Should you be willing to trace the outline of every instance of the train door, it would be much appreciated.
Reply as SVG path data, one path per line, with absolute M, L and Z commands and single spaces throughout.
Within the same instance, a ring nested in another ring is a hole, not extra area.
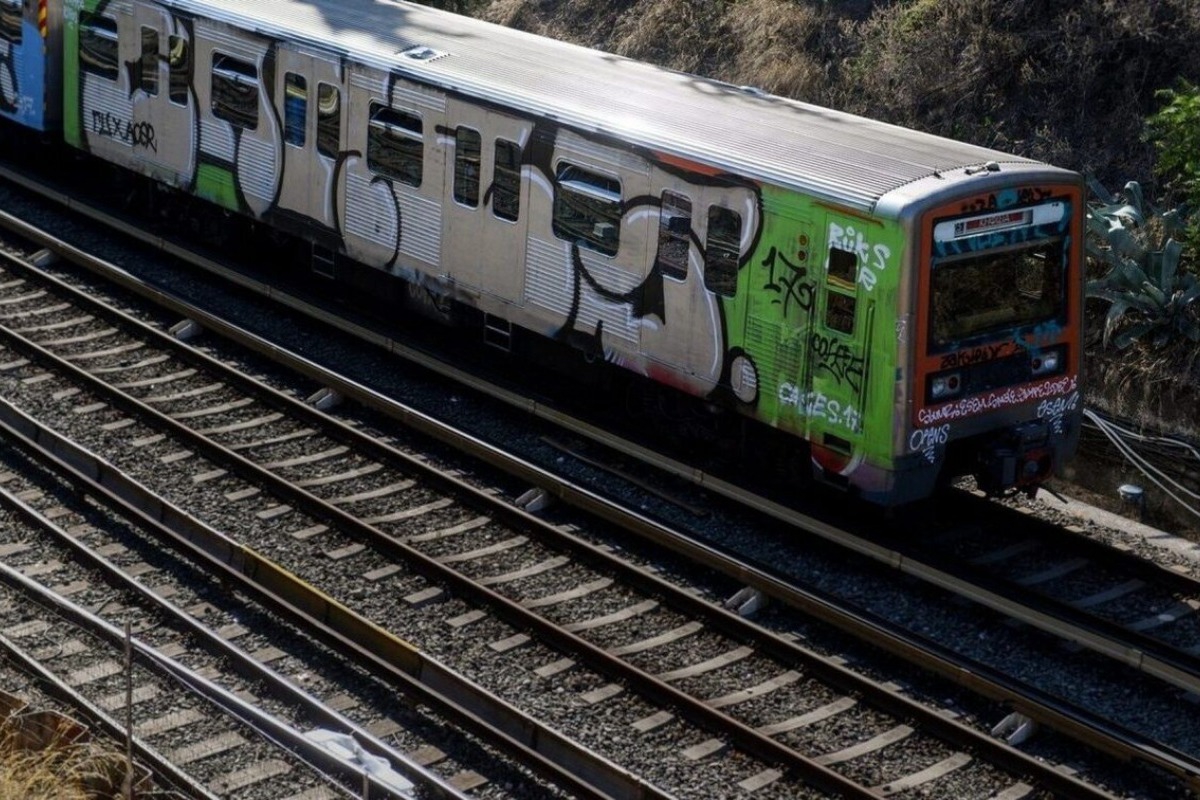
M 722 283 L 714 293 L 706 284 L 705 251 L 701 246 L 708 221 L 705 190 L 657 169 L 652 178 L 650 197 L 652 216 L 649 262 L 652 266 L 652 278 L 661 289 L 660 308 L 647 307 L 647 319 L 654 320 L 641 328 L 641 347 L 655 377 L 697 395 L 703 395 L 715 388 L 722 370 L 722 315 L 720 304 L 735 284 Z
M 195 102 L 191 91 L 192 73 L 191 44 L 185 30 L 174 28 L 172 16 L 162 6 L 139 3 L 133 7 L 133 28 L 138 57 L 129 66 L 131 84 L 132 116 L 128 137 L 145 171 L 154 177 L 177 185 L 189 182 L 194 172 L 195 158 L 194 124 Z
M 446 169 L 447 196 L 443 217 L 444 275 L 456 283 L 514 303 L 519 302 L 524 290 L 525 233 L 524 215 L 527 205 L 527 181 L 522 180 L 522 156 L 531 131 L 531 124 L 524 120 L 450 98 L 447 104 L 447 135 L 450 139 Z
M 339 154 L 344 150 L 347 100 L 343 72 L 337 58 L 285 44 L 278 47 L 273 90 L 274 103 L 282 128 L 282 169 L 280 190 L 276 208 L 280 223 L 287 227 L 321 228 L 330 231 L 336 228 L 335 188 L 334 182 Z
M 875 279 L 871 261 L 871 241 L 872 224 L 869 220 L 843 219 L 830 215 L 827 219 L 823 270 L 819 271 L 815 287 L 813 323 L 808 336 L 805 370 L 809 390 L 807 407 L 808 433 L 815 461 L 824 469 L 827 476 L 849 476 L 863 456 L 864 427 L 870 366 L 869 345 L 874 334 L 875 304 L 873 296 L 863 288 Z

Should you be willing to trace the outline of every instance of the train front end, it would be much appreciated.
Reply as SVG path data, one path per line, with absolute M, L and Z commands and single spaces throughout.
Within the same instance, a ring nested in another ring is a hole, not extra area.
M 913 237 L 911 330 L 905 403 L 897 411 L 896 451 L 922 484 L 933 473 L 940 479 L 972 474 L 981 489 L 993 495 L 1016 490 L 1032 493 L 1073 455 L 1078 441 L 1082 411 L 1081 386 L 1082 271 L 1084 201 L 1082 183 L 1074 173 L 991 163 L 963 173 L 962 181 L 946 180 L 970 192 L 947 191 L 909 217 Z

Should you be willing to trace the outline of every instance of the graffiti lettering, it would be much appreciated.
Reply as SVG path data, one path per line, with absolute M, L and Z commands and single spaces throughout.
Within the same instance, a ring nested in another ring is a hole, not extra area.
M 157 147 L 155 130 L 152 124 L 148 122 L 134 123 L 120 118 L 107 111 L 92 110 L 92 131 L 97 134 L 128 143 L 136 147 L 145 147 L 157 153 Z
M 784 317 L 788 312 L 790 304 L 793 300 L 802 311 L 811 311 L 813 306 L 814 289 L 812 284 L 803 280 L 807 275 L 807 268 L 790 263 L 773 245 L 761 265 L 768 269 L 767 283 L 762 287 L 766 291 L 770 291 L 783 296 L 772 300 L 772 304 L 782 304 Z M 781 266 L 777 275 L 777 263 Z
M 1001 344 L 994 344 L 949 354 L 943 356 L 939 369 L 945 369 L 964 366 L 995 359 L 999 356 L 1005 345 Z
M 1050 380 L 1036 384 L 993 391 L 983 395 L 966 398 L 931 409 L 921 409 L 918 415 L 918 423 L 924 426 L 946 421 L 960 419 L 982 413 L 1036 400 L 1042 400 L 1064 395 L 1077 389 L 1078 381 L 1077 376 L 1072 375 Z
M 1063 433 L 1063 417 L 1069 411 L 1073 410 L 1077 407 L 1079 400 L 1079 393 L 1074 391 L 1071 395 L 1050 400 L 1044 400 L 1038 405 L 1037 413 L 1038 419 L 1048 419 L 1053 433 L 1060 435 Z
M 846 382 L 854 392 L 860 392 L 864 368 L 864 359 L 856 355 L 848 345 L 829 337 L 814 332 L 810 337 L 810 349 L 816 370 L 827 372 L 839 383 Z
M 937 456 L 936 448 L 949 442 L 950 424 L 944 424 L 938 427 L 914 430 L 909 439 L 909 448 L 914 452 L 921 451 L 927 460 L 931 463 L 936 463 Z
M 839 401 L 830 399 L 823 393 L 818 391 L 803 392 L 795 385 L 789 382 L 785 382 L 780 385 L 778 396 L 782 406 L 794 408 L 801 416 L 823 420 L 832 426 L 838 426 L 854 433 L 861 433 L 862 416 L 860 411 L 850 406 L 844 406 Z
M 878 280 L 878 272 L 885 270 L 891 255 L 890 247 L 883 244 L 872 245 L 866 240 L 862 231 L 857 230 L 852 226 L 843 227 L 835 222 L 829 222 L 828 245 L 830 249 L 836 249 L 853 253 L 857 258 L 857 282 L 861 284 L 866 291 L 872 291 Z M 827 271 L 829 266 L 827 261 L 826 266 Z
M 1006 208 L 1018 204 L 1030 204 L 1039 202 L 1051 196 L 1051 190 L 1039 187 L 1026 187 L 1015 191 L 1006 192 L 1002 197 L 995 194 L 989 194 L 986 198 L 980 197 L 962 206 L 962 213 L 968 213 Z

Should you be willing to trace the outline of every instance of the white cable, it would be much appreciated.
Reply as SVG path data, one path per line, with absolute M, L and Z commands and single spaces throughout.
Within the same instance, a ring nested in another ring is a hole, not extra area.
M 1127 459 L 1166 494 L 1182 506 L 1186 510 L 1194 516 L 1200 517 L 1200 511 L 1194 508 L 1174 493 L 1156 477 L 1151 472 L 1161 475 L 1170 483 L 1186 493 L 1194 497 L 1200 497 L 1195 493 L 1179 485 L 1136 453 L 1118 434 L 1109 429 L 1109 423 L 1102 420 L 1093 412 L 1084 408 L 1083 414 L 1088 417 Z

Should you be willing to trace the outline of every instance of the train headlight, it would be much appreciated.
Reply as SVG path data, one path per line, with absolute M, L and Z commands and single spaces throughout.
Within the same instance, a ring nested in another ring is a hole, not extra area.
M 934 400 L 939 400 L 955 396 L 961 391 L 962 387 L 961 376 L 957 373 L 950 373 L 934 377 L 931 382 L 930 389 L 931 395 Z
M 1065 360 L 1064 354 L 1061 348 L 1047 350 L 1033 356 L 1030 363 L 1032 376 L 1038 376 L 1056 373 L 1062 370 Z

